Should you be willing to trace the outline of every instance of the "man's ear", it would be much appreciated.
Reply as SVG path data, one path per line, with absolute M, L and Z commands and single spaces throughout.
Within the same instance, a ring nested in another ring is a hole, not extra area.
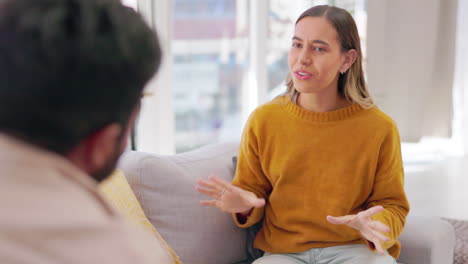
M 98 170 L 104 166 L 108 162 L 110 158 L 114 156 L 116 151 L 120 151 L 121 148 L 119 139 L 122 135 L 122 126 L 117 123 L 112 123 L 100 129 L 92 134 L 86 138 L 83 142 L 85 149 L 85 153 L 88 158 L 87 161 L 91 167 L 92 171 Z
M 74 148 L 66 155 L 69 160 L 79 168 L 88 174 L 92 174 L 102 169 L 111 158 L 115 156 L 115 151 L 120 151 L 121 147 L 119 145 L 121 140 L 117 140 L 122 136 L 122 126 L 116 123 L 112 123 L 104 127 L 89 135 L 85 138 Z
M 353 49 L 349 49 L 344 55 L 344 60 L 340 68 L 340 72 L 343 73 L 347 71 L 355 62 L 357 58 L 357 51 Z

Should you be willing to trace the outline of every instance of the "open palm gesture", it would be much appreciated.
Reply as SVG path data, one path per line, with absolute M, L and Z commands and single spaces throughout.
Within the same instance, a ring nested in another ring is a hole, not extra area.
M 232 213 L 239 213 L 246 214 L 254 208 L 259 208 L 265 206 L 265 201 L 263 198 L 259 198 L 252 192 L 244 190 L 226 181 L 212 175 L 208 180 L 201 179 L 197 181 L 198 186 L 196 186 L 196 190 L 214 199 L 215 200 L 206 200 L 200 201 L 200 205 L 216 207 L 225 212 Z
M 346 225 L 360 231 L 362 236 L 373 243 L 377 251 L 381 254 L 386 254 L 382 247 L 381 243 L 389 241 L 389 238 L 382 234 L 390 232 L 390 228 L 386 225 L 378 221 L 372 220 L 370 217 L 384 210 L 383 206 L 375 206 L 366 210 L 354 215 L 349 215 L 337 217 L 327 216 L 327 221 L 333 224 L 340 225 Z

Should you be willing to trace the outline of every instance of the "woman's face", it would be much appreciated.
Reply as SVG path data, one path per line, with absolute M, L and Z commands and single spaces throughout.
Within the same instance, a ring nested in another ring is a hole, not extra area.
M 288 60 L 291 76 L 296 90 L 302 93 L 317 93 L 330 92 L 332 88 L 337 91 L 339 72 L 349 67 L 345 67 L 346 55 L 341 52 L 341 47 L 337 33 L 333 26 L 324 17 L 303 17 L 296 25 Z

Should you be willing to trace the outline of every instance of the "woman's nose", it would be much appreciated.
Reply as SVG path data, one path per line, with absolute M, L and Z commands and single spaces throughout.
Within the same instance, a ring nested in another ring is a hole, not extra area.
M 301 64 L 306 65 L 312 64 L 311 63 L 312 61 L 310 55 L 306 50 L 303 50 L 300 54 L 299 60 Z

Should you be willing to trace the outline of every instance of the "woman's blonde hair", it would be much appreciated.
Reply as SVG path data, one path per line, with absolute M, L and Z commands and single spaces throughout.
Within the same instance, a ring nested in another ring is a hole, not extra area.
M 344 74 L 340 74 L 338 81 L 338 87 L 339 93 L 343 95 L 348 101 L 357 103 L 364 108 L 371 108 L 374 104 L 373 100 L 368 91 L 363 72 L 363 60 L 360 42 L 360 38 L 358 32 L 357 27 L 353 18 L 346 10 L 332 6 L 324 5 L 313 7 L 307 10 L 300 15 L 296 22 L 296 25 L 303 17 L 325 17 L 333 26 L 337 32 L 341 47 L 342 53 L 352 49 L 356 50 L 357 54 L 356 60 L 350 68 Z M 286 80 L 287 90 L 283 95 L 291 97 L 293 96 L 296 90 L 290 73 L 289 72 Z

